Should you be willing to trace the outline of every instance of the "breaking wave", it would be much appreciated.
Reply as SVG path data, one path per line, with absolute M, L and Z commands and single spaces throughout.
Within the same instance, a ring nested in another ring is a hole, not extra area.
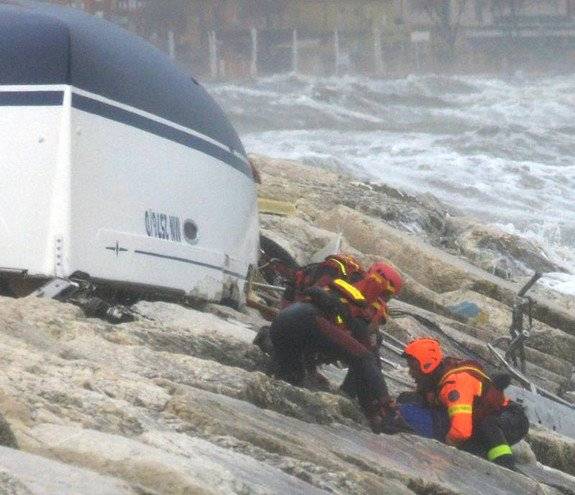
M 238 128 L 248 151 L 346 170 L 360 177 L 378 180 L 413 193 L 429 192 L 469 214 L 521 234 L 538 243 L 556 263 L 575 273 L 575 76 L 529 79 L 516 76 L 507 80 L 483 77 L 414 76 L 397 80 L 373 80 L 354 77 L 316 78 L 288 75 L 273 77 L 244 85 L 228 84 L 211 85 L 210 91 L 223 105 Z M 564 280 L 559 285 L 575 292 L 575 277 L 572 283 Z

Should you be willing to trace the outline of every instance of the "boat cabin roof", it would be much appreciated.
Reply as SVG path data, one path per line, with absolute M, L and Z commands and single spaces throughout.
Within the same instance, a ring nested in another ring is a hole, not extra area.
M 152 114 L 207 136 L 228 148 L 232 154 L 246 154 L 236 132 L 221 109 L 193 77 L 181 70 L 163 53 L 144 40 L 102 19 L 96 18 L 75 9 L 26 0 L 0 0 L 0 85 L 41 85 L 66 84 Z

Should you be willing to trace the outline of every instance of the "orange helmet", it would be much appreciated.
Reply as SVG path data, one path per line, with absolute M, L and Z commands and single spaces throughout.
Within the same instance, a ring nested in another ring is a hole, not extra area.
M 402 287 L 403 283 L 401 276 L 395 268 L 388 264 L 384 262 L 377 262 L 372 264 L 368 271 L 368 274 L 376 273 L 385 279 L 389 284 L 389 288 L 387 292 L 387 298 L 388 298 L 399 293 Z
M 419 364 L 420 371 L 424 374 L 431 374 L 441 363 L 443 359 L 443 354 L 439 343 L 437 340 L 430 338 L 419 338 L 410 342 L 405 348 L 403 355 L 406 357 L 414 358 Z

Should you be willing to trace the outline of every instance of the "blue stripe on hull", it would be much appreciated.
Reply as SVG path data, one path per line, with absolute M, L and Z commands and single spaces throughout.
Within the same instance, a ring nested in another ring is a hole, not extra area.
M 141 115 L 94 99 L 76 94 L 72 95 L 72 106 L 77 109 L 133 127 L 183 145 L 187 147 L 201 152 L 229 165 L 252 179 L 252 173 L 250 167 L 236 155 L 210 142 L 203 139 Z M 0 106 L 59 106 L 63 104 L 64 93 L 60 91 L 0 91 Z
M 60 106 L 63 102 L 63 91 L 30 91 L 26 92 L 18 91 L 7 91 L 5 92 L 0 92 L 0 106 Z
M 77 109 L 137 128 L 191 148 L 213 157 L 229 165 L 251 178 L 252 176 L 250 168 L 246 163 L 235 155 L 205 140 L 143 116 L 103 102 L 77 94 L 72 95 L 72 106 Z

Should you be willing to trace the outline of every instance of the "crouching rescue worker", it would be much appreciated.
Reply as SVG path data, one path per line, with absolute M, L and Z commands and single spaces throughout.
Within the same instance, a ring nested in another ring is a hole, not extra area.
M 340 280 L 352 284 L 362 279 L 365 275 L 365 271 L 358 260 L 349 254 L 340 253 L 327 256 L 323 261 L 306 265 L 294 271 L 287 281 L 285 290 L 280 301 L 280 311 L 297 302 L 309 302 L 307 291 L 313 288 L 327 288 L 335 280 Z M 321 389 L 329 389 L 328 380 L 316 370 L 318 365 L 326 362 L 325 356 L 321 357 L 316 353 L 307 353 L 306 358 L 306 374 L 312 384 Z M 273 347 L 271 343 L 270 326 L 263 326 L 253 341 L 265 354 L 273 354 Z
M 312 287 L 305 292 L 307 301 L 295 302 L 283 310 L 271 325 L 270 335 L 273 346 L 276 376 L 294 385 L 303 385 L 306 371 L 306 355 L 315 354 L 344 362 L 354 374 L 358 400 L 374 432 L 392 433 L 397 431 L 400 419 L 394 403 L 391 399 L 370 338 L 370 323 L 377 311 L 373 305 L 386 293 L 395 291 L 388 280 L 375 271 L 364 275 L 361 280 L 351 283 L 339 278 L 332 280 L 327 287 Z
M 444 356 L 438 340 L 428 338 L 419 338 L 406 345 L 404 355 L 407 359 L 410 373 L 416 382 L 419 394 L 424 397 L 430 407 L 438 407 L 447 413 L 447 423 L 443 431 L 445 443 L 479 455 L 483 455 L 489 460 L 510 469 L 515 467 L 511 446 L 525 437 L 529 428 L 529 422 L 522 407 L 518 404 L 506 398 L 503 391 L 509 384 L 510 379 L 508 375 L 500 375 L 491 380 L 478 362 Z

